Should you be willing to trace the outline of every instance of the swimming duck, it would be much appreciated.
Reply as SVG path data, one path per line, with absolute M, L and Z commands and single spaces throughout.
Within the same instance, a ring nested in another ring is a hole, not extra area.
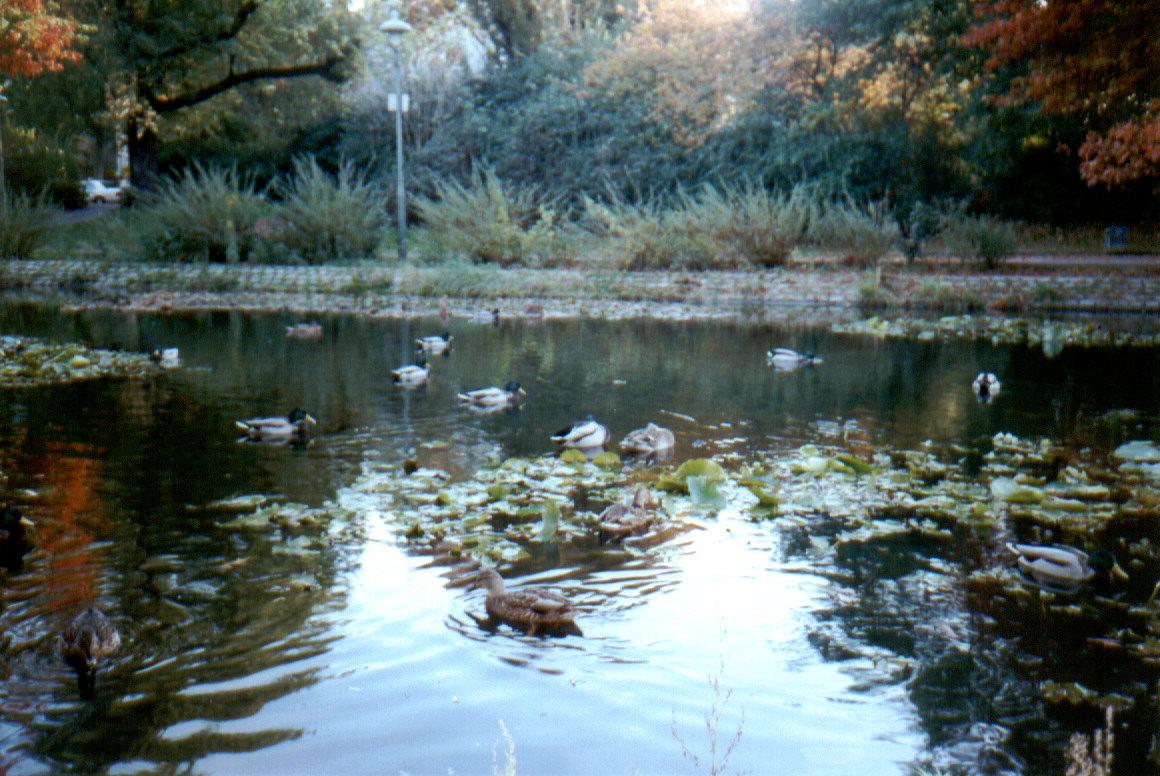
M 150 359 L 164 369 L 173 369 L 180 366 L 179 349 L 175 347 L 159 349 L 150 354 Z
M 321 338 L 322 332 L 322 324 L 317 322 L 309 322 L 307 323 L 300 323 L 286 326 L 286 335 L 290 338 L 306 340 L 312 340 Z
M 416 387 L 426 383 L 429 377 L 430 368 L 421 354 L 414 364 L 401 367 L 392 371 L 393 382 L 399 384 L 404 387 Z
M 1021 572 L 1037 584 L 1053 589 L 1071 591 L 1086 583 L 1098 580 L 1105 584 L 1110 584 L 1112 575 L 1125 580 L 1128 576 L 1119 566 L 1112 552 L 1102 548 L 1088 554 L 1079 549 L 1063 545 L 1048 546 L 1007 543 L 1006 548 L 1016 555 L 1016 563 Z
M 485 608 L 490 618 L 534 636 L 540 633 L 548 635 L 583 635 L 581 629 L 574 623 L 574 606 L 566 597 L 554 592 L 535 587 L 523 588 L 517 591 L 507 591 L 502 577 L 493 569 L 487 568 L 477 574 L 470 589 L 486 588 Z
M 118 651 L 121 645 L 121 637 L 115 625 L 96 607 L 88 607 L 80 614 L 60 633 L 57 643 L 57 652 L 77 673 L 82 696 L 91 697 L 94 686 L 94 672 L 103 661 Z
M 604 446 L 608 440 L 609 434 L 605 426 L 590 418 L 586 420 L 573 422 L 550 437 L 550 439 L 565 448 L 586 449 L 593 449 Z
M 269 441 L 285 441 L 306 436 L 310 426 L 317 422 L 304 410 L 296 407 L 288 416 L 282 417 L 277 416 L 235 421 L 236 426 L 245 433 L 245 437 L 252 440 Z
M 33 523 L 21 514 L 15 507 L 5 506 L 0 514 L 0 565 L 14 573 L 19 571 L 22 566 L 24 554 L 31 548 L 26 536 L 26 530 L 32 527 Z
M 821 363 L 821 359 L 815 357 L 811 351 L 800 354 L 789 348 L 777 348 L 767 352 L 767 364 L 779 370 L 791 370 L 804 366 Z
M 453 338 L 448 331 L 440 335 L 431 335 L 422 337 L 415 340 L 418 351 L 432 355 L 438 355 L 450 352 L 452 348 Z
M 986 372 L 982 372 L 977 375 L 972 384 L 972 389 L 978 400 L 986 403 L 990 402 L 999 395 L 1001 387 L 1000 380 L 992 373 Z
M 511 381 L 503 388 L 493 387 L 483 388 L 459 393 L 457 397 L 460 402 L 481 410 L 497 410 L 512 407 L 517 407 L 526 393 L 516 381 Z
M 658 426 L 650 421 L 646 427 L 629 432 L 620 443 L 620 448 L 628 453 L 646 457 L 655 457 L 671 450 L 675 443 L 675 436 L 669 429 Z
M 495 308 L 480 310 L 470 314 L 468 320 L 473 323 L 487 325 L 498 325 L 499 321 L 500 311 L 498 307 Z
M 634 493 L 631 505 L 618 502 L 611 505 L 599 515 L 597 524 L 601 542 L 608 540 L 618 541 L 627 536 L 643 533 L 653 521 L 656 516 L 657 503 L 652 500 L 648 487 L 640 484 Z

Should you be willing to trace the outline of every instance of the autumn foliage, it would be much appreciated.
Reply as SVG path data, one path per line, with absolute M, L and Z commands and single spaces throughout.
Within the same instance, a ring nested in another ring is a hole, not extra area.
M 1160 37 L 1160 17 L 1154 3 L 1128 0 L 984 0 L 975 5 L 980 22 L 965 35 L 964 41 L 988 52 L 987 66 L 995 71 L 1012 65 L 1026 69 L 1012 80 L 1004 98 L 1012 103 L 1035 101 L 1047 112 L 1078 115 L 1094 128 L 1079 150 L 1081 175 L 1089 185 L 1103 184 L 1112 187 L 1160 174 Z
M 71 47 L 79 41 L 77 22 L 59 13 L 57 4 L 47 0 L 5 0 L 0 5 L 0 72 L 13 76 L 34 76 L 46 71 L 60 70 L 65 63 L 78 61 L 81 55 Z

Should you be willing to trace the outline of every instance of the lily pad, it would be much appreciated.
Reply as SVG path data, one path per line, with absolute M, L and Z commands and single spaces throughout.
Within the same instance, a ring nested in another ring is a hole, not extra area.
M 1136 462 L 1160 462 L 1160 448 L 1151 442 L 1145 441 L 1133 441 L 1122 445 L 1115 450 L 1113 454 L 1116 458 Z
M 698 458 L 685 461 L 677 470 L 676 475 L 678 479 L 687 479 L 694 476 L 700 477 L 707 481 L 722 482 L 727 478 L 722 467 L 710 459 Z
M 1010 503 L 1019 504 L 1036 504 L 1041 502 L 1046 498 L 1045 494 L 1041 489 L 1016 483 L 1013 478 L 1000 477 L 991 482 L 991 492 L 994 498 Z

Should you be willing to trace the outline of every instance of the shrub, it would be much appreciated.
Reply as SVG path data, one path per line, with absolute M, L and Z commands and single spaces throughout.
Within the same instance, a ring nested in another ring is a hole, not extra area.
M 546 265 L 558 263 L 563 252 L 561 233 L 556 228 L 556 215 L 549 203 L 544 203 L 537 189 L 529 187 L 515 188 L 504 185 L 490 168 L 475 168 L 467 185 L 451 180 L 436 180 L 434 197 L 417 196 L 414 206 L 431 233 L 433 247 L 453 259 L 462 258 L 481 263 L 503 265 Z
M 693 270 L 737 268 L 753 263 L 765 266 L 776 266 L 784 263 L 804 232 L 812 211 L 808 196 L 799 188 L 787 195 L 775 195 L 752 186 L 720 189 L 707 185 L 695 196 L 680 192 L 671 208 L 662 208 L 654 204 L 631 205 L 619 199 L 601 203 L 585 196 L 582 222 L 592 236 L 612 240 L 624 266 L 629 269 L 680 269 Z
M 944 243 L 951 254 L 965 260 L 980 260 L 987 269 L 996 269 L 1003 260 L 1013 254 L 1018 244 L 1017 232 L 1011 224 L 985 216 L 971 216 L 957 215 L 946 219 L 942 235 Z
M 60 211 L 48 203 L 44 193 L 34 198 L 20 192 L 12 192 L 0 187 L 0 257 L 23 259 L 30 258 L 37 249 L 47 243 L 56 228 Z
M 886 206 L 880 202 L 861 207 L 848 200 L 841 203 L 831 203 L 821 207 L 818 214 L 811 222 L 808 233 L 810 242 L 824 249 L 839 252 L 842 262 L 862 268 L 872 267 L 896 245 L 900 234 L 899 226 Z
M 313 265 L 334 258 L 363 258 L 372 254 L 378 245 L 387 220 L 385 208 L 385 194 L 378 185 L 368 182 L 366 171 L 356 171 L 351 160 L 341 159 L 337 173 L 333 177 L 321 169 L 313 157 L 297 157 L 294 162 L 294 175 L 288 180 L 276 180 L 271 190 L 282 199 L 281 213 L 286 223 L 278 237 L 292 252 Z
M 262 238 L 254 227 L 269 208 L 263 195 L 256 191 L 252 176 L 238 173 L 235 168 L 204 168 L 196 163 L 180 176 L 162 179 L 156 191 L 141 194 L 141 198 L 150 232 L 144 240 L 149 255 L 168 254 L 179 260 L 206 260 L 215 262 L 248 260 Z

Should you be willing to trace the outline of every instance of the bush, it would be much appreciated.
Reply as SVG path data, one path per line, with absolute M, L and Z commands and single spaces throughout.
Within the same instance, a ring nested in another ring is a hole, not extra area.
M 663 209 L 654 204 L 631 205 L 618 199 L 603 204 L 585 197 L 583 223 L 594 236 L 612 241 L 626 269 L 679 269 L 694 270 L 739 268 L 753 263 L 765 266 L 776 266 L 784 263 L 804 232 L 812 211 L 811 203 L 802 190 L 796 189 L 789 195 L 775 195 L 751 186 L 720 190 L 706 185 L 696 197 L 681 191 L 673 207 Z
M 967 216 L 960 215 L 947 218 L 942 235 L 944 243 L 951 254 L 965 260 L 980 260 L 987 269 L 996 269 L 1003 260 L 1013 254 L 1018 244 L 1018 237 L 1015 228 L 1009 223 L 996 220 L 986 216 Z
M 554 265 L 561 261 L 563 244 L 553 209 L 542 201 L 538 190 L 528 187 L 516 189 L 504 185 L 491 169 L 475 168 L 467 185 L 447 180 L 436 181 L 434 197 L 417 196 L 414 206 L 429 230 L 434 249 L 445 253 L 451 259 L 465 258 L 472 261 L 503 266 L 518 265 Z
M 0 255 L 6 258 L 27 259 L 39 248 L 47 243 L 56 228 L 60 211 L 48 203 L 44 193 L 34 198 L 20 192 L 10 192 L 6 189 L 0 189 Z
M 294 176 L 287 181 L 277 180 L 271 190 L 282 199 L 281 213 L 286 225 L 277 237 L 291 252 L 311 264 L 322 263 L 331 258 L 364 258 L 371 255 L 379 244 L 387 219 L 385 208 L 385 193 L 375 184 L 368 182 L 365 171 L 356 171 L 351 161 L 342 159 L 334 177 L 321 169 L 313 157 L 297 157 L 294 163 Z
M 181 176 L 162 179 L 154 192 L 143 193 L 140 198 L 145 210 L 150 233 L 145 239 L 146 250 L 150 255 L 168 254 L 179 260 L 191 261 L 232 262 L 248 260 L 255 251 L 261 252 L 265 248 L 256 226 L 269 209 L 264 197 L 256 191 L 252 176 L 238 173 L 235 168 L 204 168 L 196 163 Z
M 873 203 L 861 208 L 848 200 L 843 203 L 833 203 L 823 206 L 817 216 L 810 225 L 808 234 L 810 242 L 822 248 L 840 253 L 843 262 L 862 268 L 872 267 L 896 246 L 900 233 L 899 226 L 883 202 Z

